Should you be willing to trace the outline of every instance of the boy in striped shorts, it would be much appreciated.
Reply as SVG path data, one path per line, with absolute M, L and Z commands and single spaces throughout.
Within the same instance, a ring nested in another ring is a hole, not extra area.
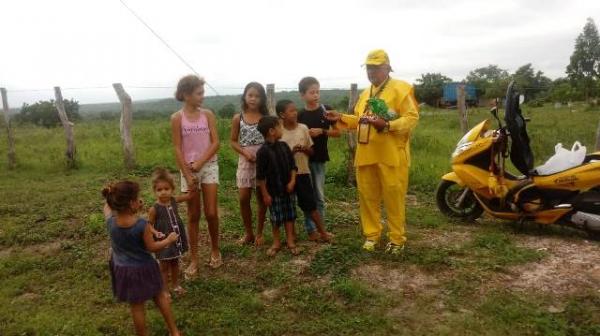
M 295 233 L 294 226 L 296 218 L 295 199 L 294 193 L 297 169 L 293 155 L 287 144 L 281 141 L 283 130 L 278 118 L 273 116 L 264 116 L 259 122 L 257 128 L 266 141 L 257 152 L 256 161 L 256 176 L 257 184 L 261 191 L 265 205 L 269 207 L 273 238 L 273 245 L 267 250 L 267 255 L 272 256 L 276 255 L 281 248 L 280 233 L 280 227 L 285 226 L 287 247 L 294 256 L 300 253 L 295 243 Z

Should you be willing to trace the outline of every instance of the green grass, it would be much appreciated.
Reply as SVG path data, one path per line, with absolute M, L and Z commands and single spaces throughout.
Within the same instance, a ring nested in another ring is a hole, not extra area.
M 434 206 L 433 193 L 441 175 L 449 170 L 449 156 L 460 136 L 456 111 L 425 110 L 413 137 L 410 193 L 417 196 L 418 204 L 407 207 L 408 243 L 403 256 L 389 256 L 380 251 L 370 254 L 362 252 L 355 188 L 344 185 L 346 152 L 344 138 L 333 140 L 331 145 L 332 161 L 328 167 L 327 191 L 328 209 L 327 224 L 336 233 L 336 244 L 315 248 L 303 242 L 304 255 L 293 259 L 285 250 L 272 260 L 265 256 L 265 250 L 237 246 L 235 241 L 242 233 L 234 181 L 237 158 L 228 145 L 229 120 L 219 122 L 221 183 L 219 194 L 223 254 L 227 265 L 218 271 L 203 269 L 199 279 L 185 283 L 189 294 L 175 301 L 173 307 L 179 327 L 187 334 L 230 335 L 332 334 L 469 335 L 541 334 L 554 335 L 600 335 L 600 293 L 588 287 L 575 294 L 541 294 L 534 291 L 517 292 L 498 284 L 497 278 L 513 266 L 545 260 L 546 253 L 516 244 L 519 234 L 502 222 L 487 220 L 479 224 L 460 224 L 448 221 Z M 127 307 L 113 301 L 107 267 L 108 241 L 101 212 L 100 186 L 113 179 L 128 178 L 141 182 L 145 203 L 153 202 L 148 175 L 155 166 L 163 166 L 175 171 L 168 120 L 135 120 L 133 132 L 138 167 L 132 173 L 124 170 L 117 121 L 87 121 L 75 125 L 78 169 L 66 170 L 63 154 L 65 146 L 62 128 L 47 129 L 21 124 L 15 130 L 18 167 L 14 172 L 0 169 L 0 335 L 129 335 L 132 331 Z M 591 150 L 600 110 L 582 110 L 572 112 L 547 107 L 524 110 L 532 119 L 529 130 L 537 162 L 542 162 L 551 155 L 557 141 L 569 146 L 578 139 Z M 430 288 L 407 292 L 390 290 L 375 281 L 355 276 L 355 270 L 365 265 L 378 265 L 385 269 L 415 272 L 437 279 Z M 167 333 L 156 309 L 149 303 L 148 324 L 151 334 Z M 470 126 L 488 117 L 484 109 L 471 111 Z M 6 167 L 6 138 L 0 136 L 0 167 Z M 561 312 L 550 313 L 547 308 L 550 303 L 564 306 Z M 561 238 L 564 233 L 546 229 L 542 233 Z M 449 233 L 450 238 L 441 242 L 433 239 Z M 206 258 L 206 244 L 201 242 L 202 254 Z M 305 237 L 299 224 L 300 239 Z

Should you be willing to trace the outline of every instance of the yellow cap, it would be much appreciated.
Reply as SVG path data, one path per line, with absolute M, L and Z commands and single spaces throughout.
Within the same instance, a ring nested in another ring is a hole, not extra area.
M 372 50 L 368 55 L 365 62 L 365 65 L 380 65 L 385 64 L 389 65 L 390 63 L 388 55 L 383 49 L 375 49 L 377 50 Z

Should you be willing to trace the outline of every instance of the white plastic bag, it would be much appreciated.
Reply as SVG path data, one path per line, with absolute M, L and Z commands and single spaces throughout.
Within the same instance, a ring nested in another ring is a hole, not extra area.
M 573 146 L 571 150 L 571 155 L 570 162 L 573 168 L 574 167 L 581 165 L 585 159 L 587 151 L 585 146 L 582 146 L 580 142 L 576 141 Z
M 555 154 L 544 164 L 536 168 L 537 173 L 540 175 L 548 175 L 563 171 L 580 165 L 584 161 L 586 154 L 586 147 L 582 146 L 580 142 L 576 141 L 570 151 L 564 148 L 560 142 L 555 147 Z

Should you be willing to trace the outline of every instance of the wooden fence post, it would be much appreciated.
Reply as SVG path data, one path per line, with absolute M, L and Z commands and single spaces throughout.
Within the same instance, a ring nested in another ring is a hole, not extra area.
M 16 166 L 16 160 L 14 138 L 12 130 L 10 117 L 9 114 L 9 108 L 7 96 L 7 92 L 5 88 L 0 88 L 0 94 L 1 92 L 3 110 L 6 127 L 8 140 L 8 168 L 13 170 Z
M 456 88 L 457 92 L 457 109 L 462 133 L 464 134 L 468 131 L 467 118 L 466 105 L 465 88 L 465 84 L 458 84 Z
M 355 158 L 356 144 L 356 137 L 355 132 L 347 132 L 346 135 L 348 147 L 347 175 L 348 176 L 347 181 L 349 185 L 356 185 L 356 180 L 354 162 Z M 358 92 L 356 83 L 352 83 L 350 87 L 348 107 L 348 113 L 353 115 L 355 105 L 358 98 Z
M 122 107 L 120 121 L 120 131 L 121 139 L 124 155 L 124 162 L 127 169 L 132 169 L 136 166 L 135 159 L 135 152 L 131 134 L 132 118 L 133 111 L 132 106 L 132 100 L 129 94 L 124 89 L 122 83 L 114 83 L 113 87 L 118 97 Z
M 267 84 L 266 88 L 267 100 L 267 104 L 270 116 L 271 115 L 276 115 L 275 106 L 275 85 L 273 84 Z
M 75 167 L 75 155 L 76 151 L 74 139 L 73 126 L 74 124 L 68 120 L 68 118 L 64 104 L 62 95 L 60 87 L 54 87 L 55 95 L 55 104 L 58 111 L 58 114 L 64 129 L 67 143 L 66 157 L 67 159 L 67 165 L 70 169 Z

